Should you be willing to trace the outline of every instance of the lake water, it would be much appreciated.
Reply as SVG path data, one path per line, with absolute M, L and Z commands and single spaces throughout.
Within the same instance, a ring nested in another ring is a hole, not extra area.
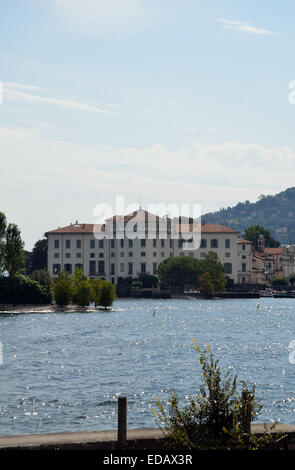
M 0 340 L 3 346 L 3 363 L 0 367 L 1 386 L 0 395 L 0 435 L 117 429 L 117 395 L 126 395 L 128 400 L 128 428 L 157 427 L 153 411 L 156 395 L 163 401 L 169 399 L 169 390 L 178 391 L 181 402 L 185 402 L 187 395 L 198 393 L 200 382 L 199 354 L 193 348 L 192 339 L 196 338 L 201 345 L 209 344 L 224 373 L 230 367 L 233 374 L 237 374 L 239 384 L 243 380 L 256 385 L 256 395 L 264 405 L 257 422 L 276 420 L 295 425 L 295 366 L 289 362 L 289 342 L 295 339 L 295 299 L 265 299 L 217 300 L 116 300 L 112 312 L 70 313 L 32 313 L 13 315 L 0 314 Z

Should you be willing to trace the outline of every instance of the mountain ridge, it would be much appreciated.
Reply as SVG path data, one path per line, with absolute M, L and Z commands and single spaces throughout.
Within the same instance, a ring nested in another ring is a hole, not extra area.
M 243 234 L 244 230 L 250 226 L 257 225 L 261 225 L 270 231 L 271 235 L 282 244 L 295 244 L 295 187 L 291 187 L 274 195 L 261 195 L 256 202 L 252 203 L 250 201 L 240 202 L 232 207 L 222 208 L 218 211 L 209 213 L 202 215 L 202 222 L 209 223 L 219 223 L 222 225 L 227 225 Z

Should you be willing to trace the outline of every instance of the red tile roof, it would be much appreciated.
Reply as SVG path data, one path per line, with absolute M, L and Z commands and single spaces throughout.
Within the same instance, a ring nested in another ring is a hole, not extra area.
M 251 241 L 240 238 L 238 238 L 237 241 L 237 243 L 242 244 L 252 244 L 252 243 Z
M 56 229 L 46 232 L 46 236 L 48 234 L 54 233 L 58 234 L 59 233 L 66 233 L 70 234 L 77 233 L 93 233 L 94 224 L 90 224 L 79 223 L 75 224 L 71 224 L 67 226 L 63 227 L 60 227 Z M 103 232 L 104 230 L 104 225 L 101 225 L 101 228 Z

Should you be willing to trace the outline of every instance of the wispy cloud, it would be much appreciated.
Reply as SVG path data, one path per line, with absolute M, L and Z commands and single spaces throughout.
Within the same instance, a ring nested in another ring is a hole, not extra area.
M 123 31 L 127 31 L 135 26 L 137 22 L 141 17 L 144 9 L 144 2 L 140 0 L 54 0 L 50 4 L 55 10 L 59 18 L 68 22 L 68 25 L 72 24 L 75 28 L 86 34 L 97 35 L 108 33 L 119 33 Z
M 272 31 L 261 28 L 255 27 L 247 24 L 243 22 L 235 21 L 224 19 L 218 19 L 217 21 L 221 24 L 222 28 L 227 29 L 243 32 L 245 32 L 249 34 L 258 35 L 277 35 L 277 33 Z
M 117 116 L 121 114 L 100 107 L 95 104 L 86 101 L 79 98 L 73 97 L 68 98 L 57 96 L 56 93 L 45 88 L 29 85 L 25 85 L 23 84 L 6 82 L 4 85 L 4 99 L 32 103 L 46 103 L 74 110 Z

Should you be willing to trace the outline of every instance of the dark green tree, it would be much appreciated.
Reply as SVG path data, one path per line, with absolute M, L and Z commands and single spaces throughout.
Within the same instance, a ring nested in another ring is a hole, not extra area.
M 201 266 L 199 260 L 188 256 L 180 256 L 176 257 L 169 257 L 159 264 L 158 269 L 158 273 L 162 287 L 164 285 L 171 288 L 179 291 L 183 291 L 185 285 L 196 285 L 198 276 L 201 274 Z
M 207 273 L 210 275 L 214 288 L 215 293 L 219 293 L 224 292 L 226 284 L 226 277 L 224 273 L 224 267 L 220 261 L 216 252 L 209 251 L 205 258 L 200 261 L 200 269 L 202 274 Z
M 7 227 L 6 231 L 4 253 L 4 268 L 9 272 L 9 276 L 13 277 L 23 269 L 24 265 L 24 243 L 21 238 L 21 234 L 19 229 L 17 225 L 9 223 Z
M 47 238 L 45 238 L 37 241 L 34 246 L 32 251 L 29 255 L 26 261 L 26 273 L 30 275 L 31 274 L 36 270 L 47 269 L 47 265 L 48 261 L 47 262 L 48 248 L 48 242 Z
M 92 278 L 91 280 L 90 278 L 91 294 L 91 301 L 94 302 L 96 308 L 100 303 L 102 289 L 104 281 L 100 278 Z
M 199 284 L 200 292 L 206 296 L 212 297 L 213 296 L 215 291 L 213 281 L 211 275 L 207 272 L 206 271 L 203 275 L 199 276 Z
M 245 240 L 249 240 L 250 241 L 255 245 L 257 251 L 258 247 L 258 241 L 259 235 L 263 235 L 265 239 L 265 247 L 278 247 L 280 246 L 280 242 L 275 240 L 270 234 L 269 230 L 268 230 L 264 227 L 259 225 L 255 225 L 247 228 L 242 236 Z
M 7 223 L 5 214 L 1 212 L 0 213 L 0 275 L 4 273 L 5 267 L 5 240 Z
M 108 307 L 112 306 L 113 303 L 116 297 L 116 291 L 115 287 L 111 282 L 107 281 L 103 281 L 103 283 L 100 300 L 100 305 L 106 309 Z
M 73 294 L 73 283 L 70 275 L 68 272 L 60 271 L 56 277 L 53 282 L 54 298 L 57 305 L 62 306 L 66 306 L 71 303 Z

